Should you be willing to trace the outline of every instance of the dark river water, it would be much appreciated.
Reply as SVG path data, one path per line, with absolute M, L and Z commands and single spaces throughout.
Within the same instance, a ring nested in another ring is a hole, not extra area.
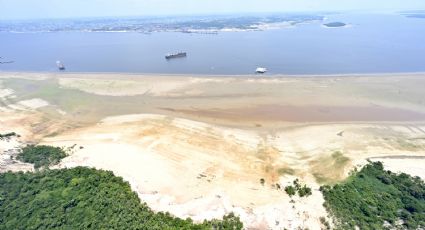
M 341 21 L 351 26 L 340 28 L 325 28 L 321 22 L 302 24 L 289 28 L 249 32 L 221 32 L 217 34 L 190 34 L 174 32 L 159 32 L 148 34 L 133 32 L 114 33 L 108 32 L 70 32 L 18 33 L 0 32 L 0 62 L 15 61 L 8 64 L 0 64 L 0 71 L 57 71 L 56 60 L 62 61 L 69 72 L 121 72 L 144 73 L 201 74 L 252 74 L 256 67 L 266 67 L 270 74 L 338 74 L 361 73 L 418 72 L 425 72 L 425 19 L 409 18 L 395 14 L 372 15 L 368 14 L 330 15 L 326 22 Z M 167 52 L 186 51 L 188 57 L 168 61 L 163 57 Z

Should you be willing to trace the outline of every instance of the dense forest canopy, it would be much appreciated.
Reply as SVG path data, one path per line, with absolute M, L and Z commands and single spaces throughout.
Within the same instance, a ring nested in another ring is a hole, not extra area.
M 335 218 L 337 226 L 342 229 L 354 229 L 356 225 L 361 229 L 392 229 L 396 228 L 417 229 L 425 228 L 425 183 L 418 177 L 412 177 L 404 173 L 396 174 L 389 171 L 385 171 L 381 162 L 375 162 L 367 165 L 347 179 L 345 183 L 332 186 L 322 186 L 321 189 L 326 200 L 325 206 Z
M 136 229 L 242 229 L 242 224 L 239 219 L 232 214 L 225 216 L 223 220 L 206 221 L 201 224 L 195 224 L 189 219 L 184 220 L 174 217 L 167 213 L 155 213 L 145 204 L 141 202 L 136 193 L 132 191 L 128 182 L 124 182 L 122 178 L 114 176 L 112 172 L 81 167 L 57 170 L 43 170 L 33 173 L 15 173 L 9 172 L 0 174 L 0 229 Z

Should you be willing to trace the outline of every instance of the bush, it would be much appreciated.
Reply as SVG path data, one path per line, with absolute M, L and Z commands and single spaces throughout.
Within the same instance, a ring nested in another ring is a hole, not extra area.
M 62 159 L 66 157 L 67 155 L 65 151 L 62 148 L 42 145 L 34 146 L 36 145 L 29 145 L 23 148 L 22 148 L 20 152 L 17 157 L 18 160 L 28 163 L 33 163 L 35 168 L 37 169 L 41 167 L 48 167 L 49 165 L 56 164 Z
M 309 196 L 312 194 L 311 188 L 310 188 L 305 185 L 301 187 L 298 190 L 298 194 L 300 197 Z
M 296 191 L 294 187 L 292 186 L 286 186 L 285 189 L 286 193 L 290 196 L 292 196 L 296 194 Z
M 308 196 L 312 195 L 312 191 L 311 188 L 310 188 L 305 185 L 301 185 L 301 184 L 298 179 L 295 179 L 293 182 L 293 186 L 291 185 L 285 187 L 285 190 L 288 195 L 291 196 L 295 195 L 297 192 L 300 197 Z
M 0 140 L 8 140 L 13 137 L 18 136 L 15 132 L 11 132 L 9 133 L 1 134 L 0 132 Z

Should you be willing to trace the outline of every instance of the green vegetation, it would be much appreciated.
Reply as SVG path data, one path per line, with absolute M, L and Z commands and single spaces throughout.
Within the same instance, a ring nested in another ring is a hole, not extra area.
M 297 190 L 298 192 L 298 194 L 300 197 L 309 196 L 312 194 L 311 189 L 312 188 L 310 188 L 305 185 L 301 187 Z
M 365 166 L 361 171 L 353 173 L 344 183 L 331 186 L 324 186 L 320 187 L 325 199 L 325 206 L 331 214 L 335 217 L 337 227 L 341 229 L 353 229 L 357 226 L 361 229 L 385 229 L 396 228 L 419 229 L 425 227 L 425 183 L 418 177 L 412 177 L 404 173 L 396 174 L 389 171 L 385 171 L 381 162 L 373 162 Z
M 288 186 L 286 186 L 285 189 L 286 193 L 290 196 L 292 196 L 296 194 L 296 191 L 294 187 L 290 185 Z
M 28 163 L 33 163 L 35 168 L 37 169 L 41 167 L 47 167 L 50 165 L 57 164 L 59 161 L 67 156 L 67 154 L 62 148 L 42 145 L 37 146 L 33 145 L 29 145 L 23 148 L 22 148 L 20 152 L 17 157 L 18 160 Z
M 9 140 L 11 137 L 18 136 L 15 132 L 8 132 L 10 133 L 1 134 L 0 132 L 0 140 Z
M 302 185 L 300 184 L 298 179 L 297 179 L 293 181 L 294 186 L 297 191 L 299 196 L 301 197 L 308 196 L 312 194 L 311 188 L 307 187 L 306 185 Z
M 297 192 L 300 197 L 309 196 L 312 194 L 311 188 L 307 187 L 306 185 L 302 185 L 300 184 L 298 179 L 297 179 L 293 181 L 293 186 L 291 185 L 285 187 L 285 190 L 288 195 L 291 196 L 295 195 Z
M 265 182 L 265 179 L 263 178 L 260 179 L 260 184 L 264 186 Z
M 223 220 L 206 221 L 201 224 L 194 224 L 190 218 L 185 220 L 173 217 L 167 213 L 154 213 L 146 204 L 141 203 L 136 193 L 132 191 L 128 182 L 124 182 L 122 178 L 114 176 L 112 172 L 81 167 L 71 169 L 53 170 L 43 170 L 32 173 L 16 173 L 8 172 L 0 175 L 0 229 L 136 229 L 242 229 L 242 224 L 238 218 L 232 214 L 225 216 Z

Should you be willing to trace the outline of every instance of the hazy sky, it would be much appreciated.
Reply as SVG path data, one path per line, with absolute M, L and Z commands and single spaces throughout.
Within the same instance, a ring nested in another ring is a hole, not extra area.
M 43 18 L 74 17 L 124 16 L 163 15 L 190 14 L 210 14 L 233 13 L 258 12 L 278 12 L 344 10 L 391 11 L 415 9 L 425 9 L 425 0 L 0 0 L 0 19 L 20 19 Z

